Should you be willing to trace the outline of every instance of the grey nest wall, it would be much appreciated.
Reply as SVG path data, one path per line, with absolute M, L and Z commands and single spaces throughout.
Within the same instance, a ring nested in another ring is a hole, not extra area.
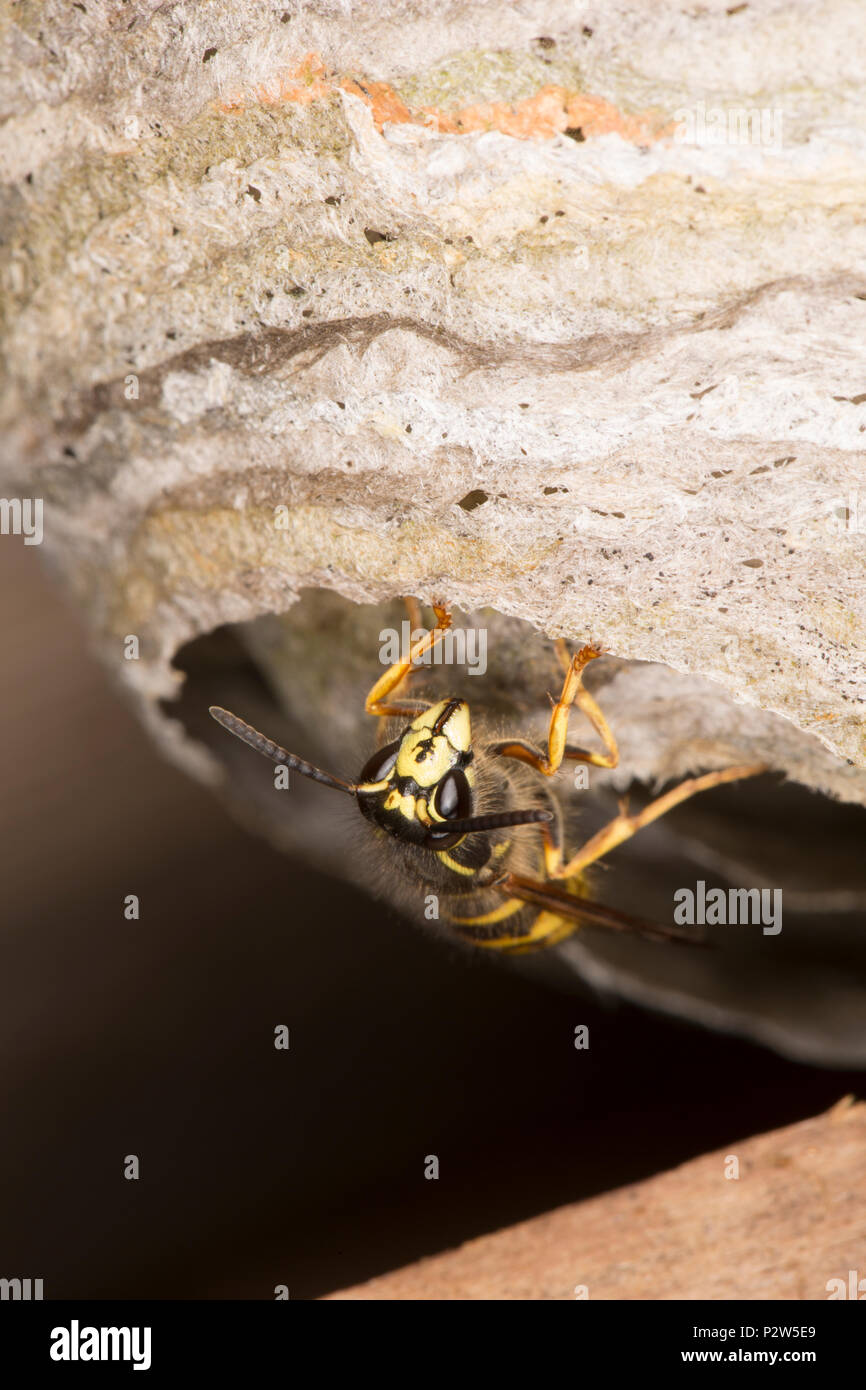
M 166 753 L 213 783 L 227 775 L 193 728 L 170 715 L 183 681 L 177 654 L 223 625 L 236 623 L 283 710 L 314 742 L 322 723 L 353 745 L 363 737 L 342 696 L 368 683 L 383 606 L 403 594 L 445 599 L 489 625 L 499 645 L 501 712 L 544 724 L 550 637 L 599 641 L 610 655 L 605 696 L 625 757 L 616 786 L 759 758 L 787 778 L 844 802 L 866 804 L 866 476 L 866 124 L 862 9 L 856 0 L 716 2 L 689 9 L 618 0 L 578 3 L 257 4 L 225 0 L 206 6 L 90 3 L 8 6 L 4 20 L 0 145 L 4 367 L 0 415 L 5 499 L 42 499 L 45 553 L 85 616 L 94 641 Z M 344 684 L 316 678 L 323 635 L 339 628 Z M 296 825 L 278 836 L 313 854 L 313 829 Z M 324 616 L 296 601 L 306 590 L 326 591 Z M 508 674 L 533 657 L 537 678 Z

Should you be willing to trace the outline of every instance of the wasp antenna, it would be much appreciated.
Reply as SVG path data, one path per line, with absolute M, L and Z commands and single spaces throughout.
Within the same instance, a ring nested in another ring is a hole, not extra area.
M 275 762 L 283 764 L 302 775 L 327 786 L 352 794 L 356 792 L 356 785 L 335 777 L 325 772 L 284 749 L 235 715 L 221 707 L 211 706 L 208 711 L 217 723 L 256 751 Z
M 553 813 L 547 810 L 534 808 L 524 810 L 459 819 L 436 822 L 436 834 L 466 834 L 476 831 L 483 831 L 534 823 L 553 821 Z

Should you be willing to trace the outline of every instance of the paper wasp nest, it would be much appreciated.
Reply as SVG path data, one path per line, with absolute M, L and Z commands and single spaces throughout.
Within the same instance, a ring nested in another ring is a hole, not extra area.
M 3 63 L 4 497 L 44 500 L 44 549 L 85 613 L 95 641 L 164 750 L 189 770 L 244 801 L 251 768 L 206 731 L 204 704 L 254 694 L 247 658 L 256 660 L 277 737 L 288 729 L 305 752 L 355 771 L 373 738 L 357 700 L 379 669 L 377 636 L 396 596 L 443 597 L 490 628 L 490 668 L 484 677 L 461 676 L 468 696 L 529 729 L 543 727 L 554 673 L 548 637 L 596 638 L 615 657 L 596 673 L 624 755 L 616 787 L 759 757 L 793 781 L 842 803 L 866 804 L 866 480 L 866 245 L 862 17 L 858 3 L 763 0 L 671 10 L 629 1 L 455 4 L 407 3 L 154 5 L 132 2 L 17 9 L 7 24 Z M 854 938 L 837 929 L 864 890 L 813 800 L 814 827 L 787 890 L 812 896 L 817 918 L 801 932 L 800 952 L 824 929 L 827 977 L 815 988 L 779 949 L 770 972 L 645 956 L 642 943 L 578 941 L 565 958 L 602 983 L 761 1037 L 800 1056 L 861 1059 L 866 1042 Z M 329 804 L 304 793 L 306 815 L 260 811 L 275 838 L 334 867 Z M 780 802 L 750 838 L 747 883 L 779 882 L 787 825 Z M 705 827 L 706 852 L 744 862 L 723 826 Z M 264 618 L 229 641 L 206 635 Z

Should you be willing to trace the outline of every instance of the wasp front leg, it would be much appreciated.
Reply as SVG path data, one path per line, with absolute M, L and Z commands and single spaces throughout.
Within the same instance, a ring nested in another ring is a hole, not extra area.
M 549 728 L 547 756 L 523 740 L 507 740 L 493 746 L 491 750 L 501 756 L 515 758 L 530 765 L 545 776 L 554 776 L 565 759 L 584 762 L 594 766 L 611 769 L 617 766 L 619 757 L 616 740 L 599 706 L 583 684 L 583 672 L 589 662 L 603 655 L 595 646 L 586 646 L 571 657 L 564 641 L 555 643 L 557 655 L 565 672 L 565 679 L 559 699 L 554 705 Z M 574 704 L 585 714 L 605 745 L 604 753 L 567 745 L 569 715 Z
M 365 701 L 365 712 L 379 717 L 415 715 L 430 707 L 430 702 L 404 699 L 388 700 L 397 689 L 417 661 L 439 641 L 451 627 L 452 620 L 450 611 L 443 605 L 434 603 L 433 607 L 437 625 L 430 630 L 410 648 L 409 652 L 391 665 L 370 690 Z

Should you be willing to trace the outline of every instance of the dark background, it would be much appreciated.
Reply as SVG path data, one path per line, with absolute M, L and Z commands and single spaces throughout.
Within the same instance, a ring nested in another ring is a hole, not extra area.
M 293 1299 L 331 1291 L 554 1206 L 650 1175 L 702 1152 L 815 1113 L 850 1091 L 863 1092 L 863 1075 L 798 1066 L 757 1047 L 595 998 L 561 994 L 443 944 L 344 887 L 274 852 L 238 828 L 209 795 L 162 761 L 87 651 L 81 626 L 47 578 L 37 548 L 0 538 L 1 761 L 0 850 L 0 1277 L 43 1277 L 46 1297 L 272 1298 L 275 1284 L 288 1284 Z M 129 892 L 141 896 L 141 920 L 125 921 L 122 902 Z M 275 1052 L 272 1031 L 281 1022 L 291 1029 L 291 1050 Z M 591 1050 L 574 1051 L 577 1023 L 590 1025 Z M 140 1181 L 123 1179 L 124 1156 L 140 1157 Z M 440 1181 L 424 1180 L 424 1157 L 439 1156 Z

